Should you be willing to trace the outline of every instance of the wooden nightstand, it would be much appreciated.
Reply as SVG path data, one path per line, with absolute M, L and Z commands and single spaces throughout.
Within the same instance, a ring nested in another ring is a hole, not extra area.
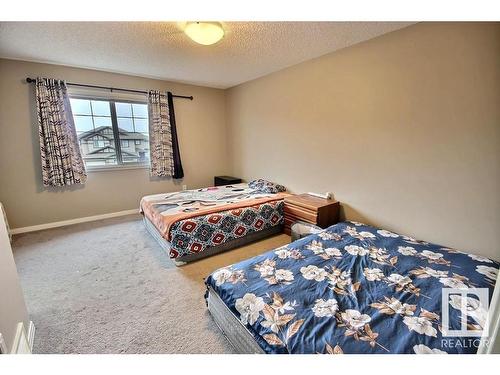
M 338 222 L 339 210 L 339 202 L 312 196 L 305 194 L 288 196 L 284 200 L 284 215 L 285 227 L 284 232 L 290 236 L 291 230 L 291 226 L 297 221 L 302 221 L 317 225 L 322 228 L 325 228 Z

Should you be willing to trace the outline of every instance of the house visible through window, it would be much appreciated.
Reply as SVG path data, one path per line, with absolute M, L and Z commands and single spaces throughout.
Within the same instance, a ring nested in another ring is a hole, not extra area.
M 72 97 L 70 100 L 80 147 L 85 164 L 89 167 L 96 166 L 118 166 L 149 163 L 148 109 L 145 103 L 95 99 L 89 98 Z

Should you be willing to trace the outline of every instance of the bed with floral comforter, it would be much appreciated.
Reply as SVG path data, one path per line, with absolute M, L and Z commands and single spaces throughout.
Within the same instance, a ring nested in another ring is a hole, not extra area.
M 323 231 L 261 255 L 215 271 L 206 280 L 208 297 L 214 292 L 231 314 L 265 353 L 476 353 L 479 339 L 474 337 L 475 343 L 468 338 L 444 337 L 441 301 L 442 288 L 486 288 L 490 301 L 498 273 L 499 263 L 490 259 L 417 240 L 356 222 L 342 222 Z M 479 306 L 475 296 L 450 295 L 448 303 L 450 329 L 460 329 L 462 312 L 468 309 L 467 330 L 479 330 L 485 323 L 487 311 Z

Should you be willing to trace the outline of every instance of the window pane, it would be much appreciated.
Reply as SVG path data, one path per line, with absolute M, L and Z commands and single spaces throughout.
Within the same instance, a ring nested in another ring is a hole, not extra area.
M 126 152 L 122 152 L 122 159 L 124 163 L 147 163 L 149 160 L 149 152 L 148 152 L 144 150 L 140 150 L 134 154 Z
M 79 116 L 75 115 L 74 118 L 76 130 L 78 132 L 85 132 L 93 129 L 93 126 L 92 117 L 88 116 Z
M 148 125 L 148 120 L 146 119 L 134 119 L 135 126 L 135 130 L 138 132 L 144 133 L 148 133 L 149 126 Z
M 117 117 L 132 117 L 132 107 L 130 103 L 117 103 L 119 102 L 115 103 L 116 109 Z
M 149 152 L 149 140 L 147 139 L 149 137 L 145 137 L 146 139 L 143 140 L 141 145 L 140 146 L 136 146 L 136 150 L 140 157 L 140 162 L 149 162 L 150 155 Z
M 96 166 L 117 165 L 115 147 L 113 138 L 105 133 L 106 128 L 84 133 L 79 135 L 79 141 L 83 159 L 84 159 L 86 166 Z
M 106 127 L 100 131 L 101 134 L 107 138 L 113 138 L 114 136 L 113 130 L 112 127 Z
M 77 114 L 84 115 L 91 115 L 90 100 L 80 99 L 70 99 L 71 106 L 73 114 L 74 115 L 79 115 Z
M 96 128 L 101 127 L 105 127 L 109 128 L 110 131 L 111 129 L 111 135 L 112 133 L 112 122 L 110 117 L 94 117 L 94 123 Z
M 128 131 L 134 131 L 133 127 L 133 123 L 132 119 L 128 118 L 119 118 L 117 119 L 119 130 Z
M 148 162 L 149 158 L 149 142 L 148 135 L 143 133 L 135 132 L 127 132 L 127 135 L 121 134 L 122 138 L 127 138 L 122 140 L 122 157 L 124 163 L 144 163 Z
M 129 151 L 134 150 L 135 157 L 129 156 L 123 158 L 124 163 L 130 162 L 143 163 L 149 162 L 149 137 L 148 133 L 149 129 L 148 118 L 148 108 L 146 104 L 133 104 L 134 128 L 135 132 L 129 132 L 129 138 L 133 138 L 133 145 L 131 142 L 131 147 L 126 150 Z
M 101 139 L 99 140 L 94 140 L 94 148 L 101 148 L 105 147 L 109 145 L 109 141 Z
M 133 110 L 133 116 L 136 117 L 142 117 L 147 118 L 148 116 L 148 108 L 146 104 L 132 104 Z
M 92 101 L 92 107 L 93 115 L 96 116 L 110 116 L 110 109 L 109 102 L 107 101 Z
M 97 166 L 118 165 L 112 120 L 109 101 L 101 100 L 71 99 L 71 103 L 79 140 L 80 147 L 83 158 L 87 166 Z M 120 142 L 123 163 L 145 163 L 149 162 L 148 109 L 147 104 L 137 103 L 125 103 L 115 103 L 116 113 L 116 118 L 121 138 L 115 142 Z

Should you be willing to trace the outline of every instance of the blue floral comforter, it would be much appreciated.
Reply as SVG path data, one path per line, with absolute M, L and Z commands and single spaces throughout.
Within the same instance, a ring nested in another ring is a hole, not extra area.
M 465 289 L 470 288 L 486 288 L 490 301 L 498 272 L 499 263 L 483 257 L 420 241 L 356 222 L 342 222 L 323 231 L 261 255 L 215 271 L 206 280 L 207 286 L 213 289 L 252 335 L 266 353 L 476 353 L 479 341 L 478 337 L 444 337 L 441 301 L 443 288 Z M 463 319 L 467 330 L 476 332 L 484 326 L 487 313 L 475 296 L 457 294 L 449 296 L 449 329 L 460 329 Z

